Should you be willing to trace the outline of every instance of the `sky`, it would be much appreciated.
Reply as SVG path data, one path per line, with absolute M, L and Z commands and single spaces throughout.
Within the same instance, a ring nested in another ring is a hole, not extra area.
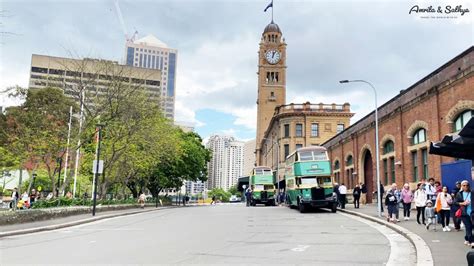
M 119 61 L 123 60 L 125 49 L 125 32 L 131 35 L 136 29 L 141 37 L 151 33 L 172 48 L 178 49 L 175 120 L 194 125 L 196 131 L 206 140 L 212 133 L 230 135 L 244 141 L 255 138 L 256 130 L 257 66 L 258 46 L 264 28 L 271 20 L 271 11 L 262 12 L 271 0 L 186 0 L 126 1 L 58 0 L 42 1 L 0 0 L 0 90 L 16 85 L 27 87 L 32 54 L 69 57 L 91 57 Z M 363 79 L 371 82 L 377 88 L 379 105 L 384 103 L 473 45 L 474 37 L 474 8 L 471 2 L 463 0 L 430 1 L 426 0 L 401 1 L 396 0 L 362 1 L 333 0 L 329 1 L 289 0 L 274 0 L 274 21 L 279 25 L 287 44 L 287 103 L 350 103 L 354 116 L 350 122 L 354 123 L 374 109 L 374 97 L 370 88 L 361 83 L 339 84 L 340 79 Z M 408 13 L 415 5 L 425 9 L 431 6 L 436 10 L 440 6 L 444 12 L 447 5 L 470 10 L 465 13 Z M 20 103 L 0 94 L 0 107 Z M 119 4 L 124 22 L 123 27 L 116 12 L 115 1 Z

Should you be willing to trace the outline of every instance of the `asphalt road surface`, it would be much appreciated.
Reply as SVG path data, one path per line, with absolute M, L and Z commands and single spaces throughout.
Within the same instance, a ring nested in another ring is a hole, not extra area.
M 248 207 L 238 203 L 214 206 L 188 207 L 162 210 L 135 215 L 115 218 L 58 230 L 5 238 L 0 239 L 0 265 L 21 264 L 184 264 L 287 264 L 330 265 L 413 265 L 415 258 L 414 248 L 408 240 L 383 226 L 344 214 L 319 211 L 303 214 L 286 207 Z

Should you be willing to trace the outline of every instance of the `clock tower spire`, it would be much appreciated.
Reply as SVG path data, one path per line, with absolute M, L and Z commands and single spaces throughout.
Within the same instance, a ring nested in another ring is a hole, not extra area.
M 262 34 L 261 40 L 259 44 L 258 61 L 258 87 L 257 110 L 257 124 L 256 147 L 256 164 L 260 166 L 262 162 L 261 157 L 262 155 L 260 149 L 265 133 L 268 129 L 270 121 L 274 115 L 275 107 L 286 104 L 286 44 L 279 26 L 273 20 L 265 28 Z

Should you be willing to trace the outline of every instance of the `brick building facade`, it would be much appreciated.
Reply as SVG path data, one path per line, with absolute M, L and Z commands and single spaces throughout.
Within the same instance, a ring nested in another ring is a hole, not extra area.
M 402 91 L 396 96 L 378 108 L 379 121 L 380 180 L 385 185 L 395 182 L 400 186 L 404 183 L 410 183 L 412 187 L 421 179 L 427 177 L 433 177 L 437 180 L 441 180 L 440 163 L 454 161 L 451 158 L 428 154 L 429 142 L 441 140 L 444 135 L 458 131 L 474 113 L 474 45 L 468 49 L 410 87 Z M 374 111 L 323 144 L 328 150 L 336 182 L 345 183 L 350 189 L 358 182 L 366 183 L 369 192 L 367 197 L 371 200 L 371 192 L 375 190 L 376 175 L 375 148 L 375 128 Z

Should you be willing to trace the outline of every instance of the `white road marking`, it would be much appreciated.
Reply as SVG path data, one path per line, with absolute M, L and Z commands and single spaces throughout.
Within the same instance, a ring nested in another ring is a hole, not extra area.
M 93 240 L 88 243 L 93 243 L 97 242 Z
M 432 242 L 437 243 L 441 242 L 439 241 L 441 240 L 432 240 Z
M 377 230 L 381 233 L 389 240 L 390 246 L 390 253 L 388 261 L 385 265 L 389 266 L 410 265 L 415 265 L 415 261 L 410 261 L 410 255 L 415 253 L 415 249 L 411 242 L 406 238 L 402 235 L 391 229 L 385 226 L 356 216 L 343 213 L 339 212 L 339 214 L 358 221 L 364 223 Z
M 299 252 L 303 252 L 304 251 L 309 247 L 311 246 L 307 245 L 299 245 L 296 247 L 291 249 L 291 251 Z

